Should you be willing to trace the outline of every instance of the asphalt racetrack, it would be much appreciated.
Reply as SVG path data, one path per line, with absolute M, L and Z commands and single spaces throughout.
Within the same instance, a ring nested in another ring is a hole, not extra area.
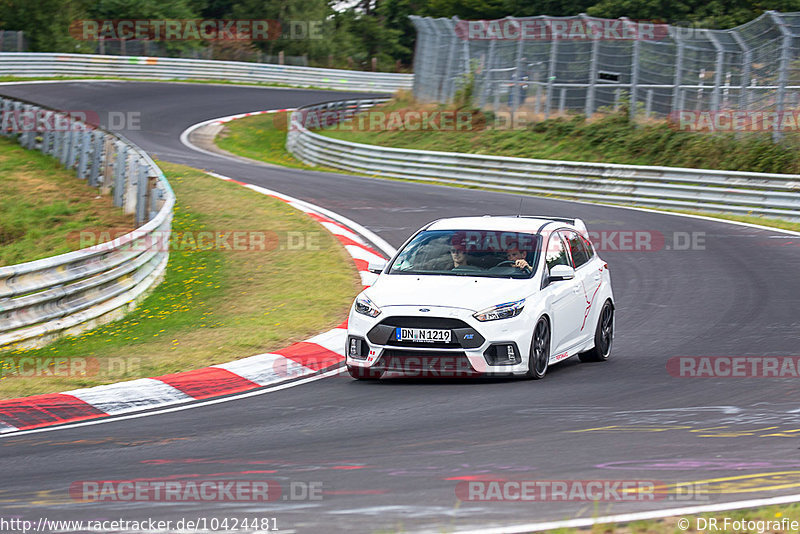
M 340 375 L 253 397 L 164 414 L 0 439 L 0 516 L 32 519 L 159 519 L 249 517 L 275 518 L 280 531 L 313 532 L 449 531 L 758 498 L 800 493 L 800 389 L 797 378 L 685 378 L 669 375 L 666 362 L 673 357 L 737 356 L 774 357 L 800 355 L 800 237 L 767 230 L 662 214 L 525 196 L 524 213 L 582 217 L 591 229 L 609 237 L 599 254 L 609 263 L 618 307 L 613 357 L 606 363 L 582 364 L 574 358 L 551 368 L 544 381 L 393 379 L 363 384 Z M 519 195 L 245 164 L 192 151 L 179 141 L 180 132 L 197 122 L 234 113 L 289 107 L 356 95 L 335 92 L 189 84 L 72 82 L 2 86 L 0 93 L 63 109 L 141 112 L 141 129 L 121 132 L 156 158 L 209 170 L 297 197 L 337 212 L 369 228 L 397 248 L 419 226 L 442 216 L 516 213 Z M 321 499 L 288 498 L 266 503 L 229 502 L 181 503 L 162 502 L 84 503 L 70 499 L 69 488 L 77 480 L 259 478 L 279 481 L 284 488 L 322 485 Z M 703 481 L 654 500 L 629 498 L 596 504 L 578 500 L 507 502 L 459 501 L 459 483 L 488 480 L 650 480 L 674 489 L 675 483 Z M 655 250 L 619 250 L 619 232 L 651 232 Z

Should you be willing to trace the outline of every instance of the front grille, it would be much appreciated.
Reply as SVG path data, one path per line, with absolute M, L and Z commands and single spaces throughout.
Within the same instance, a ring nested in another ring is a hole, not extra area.
M 395 316 L 386 318 L 370 330 L 367 336 L 370 341 L 374 344 L 402 347 L 414 347 L 427 349 L 446 348 L 475 348 L 480 346 L 484 341 L 483 337 L 462 320 L 451 318 L 415 316 Z M 435 341 L 429 342 L 397 341 L 395 331 L 397 327 L 408 328 L 422 328 L 451 330 L 450 342 Z
M 396 349 L 386 349 L 375 365 L 388 371 L 395 371 L 414 376 L 439 377 L 456 377 L 473 376 L 478 374 L 471 365 L 465 353 L 457 351 L 411 351 Z

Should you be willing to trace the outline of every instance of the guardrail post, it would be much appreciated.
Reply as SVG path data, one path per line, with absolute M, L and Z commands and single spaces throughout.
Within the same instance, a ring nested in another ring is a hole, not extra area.
M 24 148 L 28 149 L 32 148 L 33 142 L 35 138 L 35 115 L 33 111 L 33 106 L 29 105 L 24 105 L 23 108 L 22 115 L 19 119 L 20 126 L 22 126 L 22 133 L 20 137 L 20 143 Z
M 116 144 L 117 148 L 116 155 L 116 159 L 114 167 L 113 204 L 119 208 L 123 205 L 124 199 L 128 155 L 128 146 L 119 141 Z
M 87 179 L 89 174 L 88 172 L 89 154 L 91 141 L 91 133 L 88 129 L 80 132 L 80 141 L 78 149 L 79 153 L 78 157 L 77 174 L 80 179 Z
M 103 139 L 103 153 L 102 178 L 100 188 L 101 194 L 108 195 L 111 190 L 113 180 L 114 158 L 115 155 L 114 150 L 115 148 L 114 139 L 111 135 L 101 134 Z
M 148 201 L 147 203 L 149 181 L 148 172 L 148 166 L 143 163 L 138 167 L 137 180 L 137 184 L 135 214 L 135 218 L 137 226 L 146 223 L 148 212 Z
M 103 135 L 102 132 L 96 130 L 92 132 L 91 142 L 92 144 L 92 160 L 89 179 L 89 185 L 96 188 L 99 184 L 100 168 L 103 161 L 103 155 L 102 151 L 103 147 L 102 139 Z
M 6 109 L 6 98 L 0 98 L 0 135 L 7 137 L 6 125 L 8 119 Z
M 123 205 L 123 212 L 126 214 L 135 214 L 136 210 L 136 206 L 138 199 L 137 194 L 140 169 L 139 156 L 133 152 L 129 154 L 126 176 L 125 193 Z
M 76 147 L 78 141 L 77 132 L 74 128 L 79 127 L 79 123 L 69 120 L 65 122 L 65 126 L 67 129 L 66 133 L 67 141 L 65 149 L 65 167 L 68 169 L 74 168 L 75 156 L 77 152 Z
M 54 121 L 52 129 L 53 131 L 53 156 L 63 163 L 63 155 L 65 142 L 64 137 L 64 132 L 55 126 L 57 122 L 54 122 L 60 120 L 59 114 L 54 114 Z

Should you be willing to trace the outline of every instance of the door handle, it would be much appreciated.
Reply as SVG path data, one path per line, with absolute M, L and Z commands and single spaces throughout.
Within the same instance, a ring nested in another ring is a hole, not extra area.
M 579 294 L 581 290 L 581 286 L 577 284 L 573 286 L 573 292 L 577 294 Z
M 599 273 L 594 275 L 594 281 L 599 282 L 601 279 L 601 275 Z

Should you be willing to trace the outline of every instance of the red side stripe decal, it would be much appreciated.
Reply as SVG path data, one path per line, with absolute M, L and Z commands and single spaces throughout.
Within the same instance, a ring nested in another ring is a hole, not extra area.
M 340 355 L 313 343 L 300 342 L 291 346 L 275 352 L 315 371 L 337 364 L 345 358 Z
M 161 376 L 155 378 L 168 384 L 196 399 L 200 399 L 246 391 L 260 387 L 259 385 L 224 369 L 207 367 L 201 369 Z
M 19 429 L 27 429 L 94 418 L 105 415 L 105 413 L 71 395 L 60 394 L 56 393 L 28 397 L 4 401 L 0 401 L 0 420 Z

